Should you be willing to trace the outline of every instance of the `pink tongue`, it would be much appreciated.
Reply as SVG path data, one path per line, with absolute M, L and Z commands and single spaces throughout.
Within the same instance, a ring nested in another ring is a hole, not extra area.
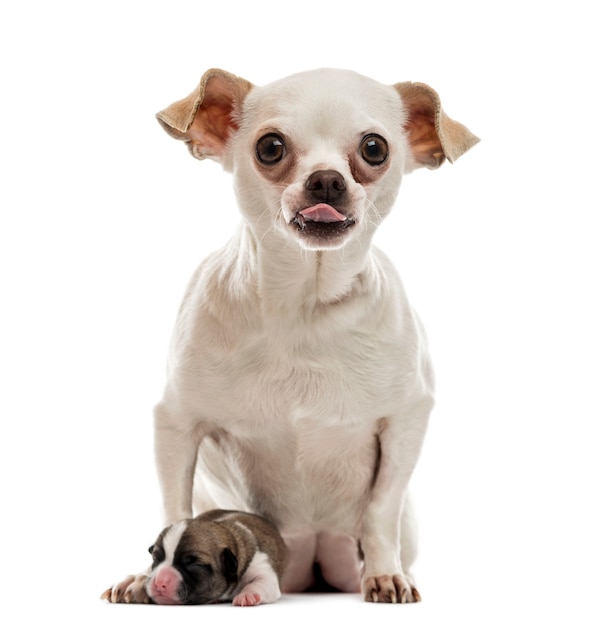
M 317 222 L 329 223 L 341 221 L 345 221 L 347 218 L 328 204 L 320 203 L 302 210 L 298 212 L 307 220 Z

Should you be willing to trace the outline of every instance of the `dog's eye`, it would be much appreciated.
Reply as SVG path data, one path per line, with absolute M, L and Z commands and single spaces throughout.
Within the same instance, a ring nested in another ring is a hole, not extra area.
M 152 557 L 153 563 L 153 568 L 165 559 L 165 555 L 163 550 L 159 547 L 154 545 L 149 548 L 149 551 Z
M 383 164 L 387 160 L 389 153 L 388 144 L 384 138 L 376 134 L 369 134 L 364 137 L 360 145 L 360 152 L 362 157 L 369 165 L 376 166 Z
M 282 137 L 275 133 L 271 133 L 263 136 L 259 139 L 256 145 L 256 154 L 259 161 L 265 165 L 273 165 L 282 160 L 286 153 L 284 141 Z
M 191 566 L 197 564 L 198 562 L 197 558 L 193 555 L 184 555 L 182 558 L 182 563 L 186 566 Z
M 181 559 L 182 565 L 188 569 L 194 569 L 192 568 L 201 569 L 207 573 L 211 573 L 212 569 L 211 565 L 201 562 L 198 558 L 191 554 L 189 555 L 184 555 Z

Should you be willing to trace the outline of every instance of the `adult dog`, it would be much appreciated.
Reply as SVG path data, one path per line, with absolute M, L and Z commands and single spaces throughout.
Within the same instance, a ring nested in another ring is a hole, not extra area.
M 157 114 L 162 127 L 174 138 L 185 141 L 194 157 L 215 159 L 234 175 L 234 186 L 243 222 L 227 246 L 207 258 L 193 277 L 178 316 L 169 362 L 169 374 L 164 396 L 155 411 L 156 461 L 162 490 L 166 525 L 212 508 L 236 509 L 260 514 L 278 526 L 290 552 L 282 591 L 301 591 L 313 585 L 317 567 L 327 584 L 344 591 L 361 591 L 368 602 L 412 602 L 420 599 L 409 569 L 416 553 L 406 493 L 422 444 L 433 403 L 433 376 L 423 330 L 407 299 L 392 262 L 371 244 L 374 232 L 393 206 L 403 175 L 419 167 L 436 168 L 446 159 L 453 162 L 479 139 L 444 113 L 437 93 L 425 84 L 407 82 L 389 86 L 349 71 L 324 69 L 297 74 L 260 88 L 222 70 L 208 70 L 193 93 Z M 148 581 L 145 573 L 120 590 L 135 601 L 137 589 Z M 208 225 L 219 206 L 204 206 Z

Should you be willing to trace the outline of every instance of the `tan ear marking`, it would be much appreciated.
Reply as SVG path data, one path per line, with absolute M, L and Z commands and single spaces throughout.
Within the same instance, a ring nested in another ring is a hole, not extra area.
M 191 153 L 197 158 L 213 157 L 219 159 L 223 154 L 226 143 L 231 132 L 237 128 L 236 117 L 240 112 L 245 97 L 253 86 L 250 82 L 219 69 L 211 69 L 204 73 L 197 88 L 188 96 L 175 102 L 155 115 L 167 134 L 175 138 L 187 142 Z
M 394 85 L 400 95 L 408 114 L 406 125 L 411 150 L 417 165 L 433 169 L 439 167 L 446 157 L 452 163 L 480 140 L 462 124 L 453 120 L 443 111 L 438 94 L 426 84 L 414 82 L 405 82 Z

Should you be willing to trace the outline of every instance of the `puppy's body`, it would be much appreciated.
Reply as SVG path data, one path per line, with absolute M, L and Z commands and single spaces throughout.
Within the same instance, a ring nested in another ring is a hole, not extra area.
M 150 549 L 153 559 L 152 568 L 140 579 L 144 584 L 139 587 L 135 601 L 139 603 L 152 602 L 159 604 L 203 604 L 230 601 L 239 606 L 252 606 L 257 604 L 274 602 L 281 596 L 279 584 L 284 571 L 287 555 L 286 546 L 276 528 L 266 520 L 256 515 L 235 511 L 213 510 L 189 520 L 182 520 L 164 529 Z M 108 589 L 102 597 L 115 602 L 124 601 L 123 589 Z
M 236 195 L 245 221 L 228 245 L 208 258 L 193 277 L 178 317 L 169 362 L 169 376 L 163 400 L 156 408 L 156 456 L 167 522 L 189 517 L 194 505 L 197 510 L 219 507 L 257 512 L 276 524 L 286 541 L 291 555 L 283 586 L 285 591 L 300 591 L 311 585 L 316 561 L 327 583 L 346 591 L 363 591 L 366 600 L 404 602 L 419 599 L 408 570 L 415 552 L 406 502 L 408 483 L 418 457 L 433 401 L 433 378 L 424 335 L 391 262 L 370 244 L 374 232 L 393 205 L 403 173 L 420 166 L 438 167 L 445 158 L 455 159 L 478 140 L 441 111 L 437 95 L 426 86 L 409 82 L 389 87 L 350 72 L 323 70 L 296 75 L 262 88 L 215 69 L 205 74 L 198 91 L 157 115 L 169 134 L 186 142 L 194 156 L 215 158 L 234 174 Z M 358 542 L 364 559 L 360 572 Z

